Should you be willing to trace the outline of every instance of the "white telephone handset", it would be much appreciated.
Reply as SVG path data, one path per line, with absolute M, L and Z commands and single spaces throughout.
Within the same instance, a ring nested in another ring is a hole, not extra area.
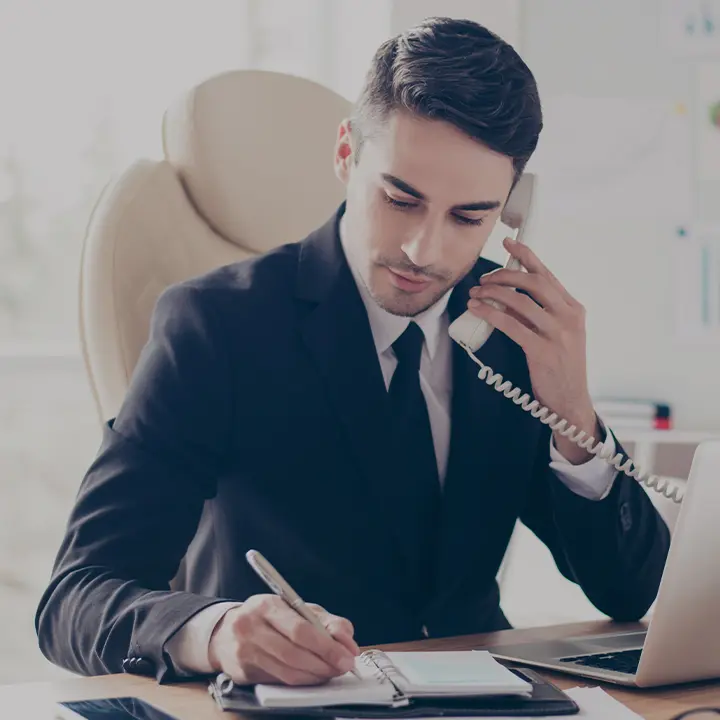
M 467 310 L 451 324 L 448 331 L 451 338 L 464 348 L 472 360 L 480 367 L 479 378 L 536 418 L 593 455 L 597 455 L 613 467 L 677 503 L 682 502 L 683 490 L 665 478 L 643 472 L 630 458 L 620 453 L 613 455 L 608 452 L 603 442 L 597 442 L 583 431 L 572 425 L 516 387 L 477 358 L 474 353 L 482 347 L 495 329 L 491 324 Z M 532 208 L 533 195 L 537 182 L 536 175 L 524 172 L 510 195 L 501 214 L 501 221 L 516 232 L 515 241 L 522 242 L 526 233 Z M 521 269 L 520 262 L 510 255 L 505 267 L 509 269 Z M 484 300 L 496 308 L 504 309 L 504 304 L 491 300 Z
M 516 230 L 515 240 L 519 242 L 523 240 L 532 208 L 533 194 L 536 183 L 536 176 L 530 173 L 524 173 L 517 183 L 509 197 L 501 214 L 500 220 L 511 229 Z M 456 341 L 475 352 L 485 343 L 495 328 L 490 323 L 467 311 L 452 323 L 449 329 L 450 336 Z M 504 268 L 513 270 L 521 268 L 520 262 L 510 254 Z M 505 309 L 503 304 L 493 300 L 485 300 L 496 308 Z

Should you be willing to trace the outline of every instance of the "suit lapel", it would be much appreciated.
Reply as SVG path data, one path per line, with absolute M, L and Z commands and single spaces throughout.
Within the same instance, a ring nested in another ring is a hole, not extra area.
M 404 529 L 403 517 L 407 505 L 408 489 L 405 485 L 409 480 L 397 467 L 397 448 L 392 444 L 387 394 L 366 310 L 340 245 L 337 224 L 342 213 L 343 207 L 334 218 L 301 245 L 297 297 L 312 303 L 301 325 L 303 341 L 323 377 L 328 397 L 341 424 L 354 460 L 361 469 L 363 481 L 355 493 L 361 504 L 356 507 L 377 519 L 367 523 L 381 533 L 388 532 L 388 552 L 395 552 L 399 571 L 408 566 L 405 561 L 414 549 L 408 545 L 409 535 Z
M 435 596 L 430 607 L 439 609 L 447 599 L 474 579 L 493 577 L 485 568 L 501 561 L 505 548 L 502 538 L 514 524 L 516 516 L 515 506 L 518 494 L 517 473 L 513 473 L 513 459 L 523 447 L 534 447 L 533 439 L 539 431 L 540 423 L 477 377 L 479 368 L 459 345 L 453 342 L 453 391 L 451 412 L 452 422 L 450 450 L 444 488 L 441 528 L 435 567 Z M 521 349 L 499 331 L 495 331 L 478 353 L 483 362 L 513 382 L 527 382 L 527 371 Z M 465 311 L 469 290 L 475 282 L 472 276 L 481 274 L 489 268 L 476 266 L 475 272 L 463 280 L 454 291 L 448 307 L 451 321 Z

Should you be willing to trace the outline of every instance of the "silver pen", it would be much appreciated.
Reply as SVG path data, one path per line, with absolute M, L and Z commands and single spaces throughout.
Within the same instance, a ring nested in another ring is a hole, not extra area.
M 319 631 L 328 637 L 334 639 L 332 635 L 320 621 L 317 615 L 305 603 L 299 595 L 261 553 L 255 550 L 249 550 L 246 554 L 246 558 L 249 564 L 263 582 L 291 608 L 310 623 Z M 354 667 L 351 671 L 359 680 L 363 678 Z

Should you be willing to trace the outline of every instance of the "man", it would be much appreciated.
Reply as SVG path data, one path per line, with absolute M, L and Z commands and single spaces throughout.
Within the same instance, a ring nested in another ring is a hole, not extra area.
M 347 185 L 346 201 L 334 217 L 305 240 L 172 287 L 158 299 L 150 335 L 120 413 L 105 429 L 102 446 L 83 482 L 50 583 L 37 612 L 41 650 L 53 661 L 79 673 L 136 672 L 167 681 L 194 674 L 226 671 L 238 682 L 316 683 L 348 670 L 360 646 L 509 628 L 500 607 L 496 575 L 518 517 L 549 547 L 562 574 L 579 584 L 596 607 L 617 620 L 642 617 L 656 595 L 669 543 L 668 530 L 637 483 L 571 443 L 477 379 L 475 364 L 447 334 L 448 324 L 468 308 L 498 328 L 480 352 L 482 360 L 588 434 L 616 445 L 595 414 L 587 386 L 584 310 L 528 247 L 505 243 L 529 272 L 502 270 L 479 254 L 536 145 L 543 121 L 533 76 L 512 48 L 477 23 L 434 17 L 380 46 L 353 116 L 339 127 L 335 158 L 336 175 Z M 313 602 L 333 637 L 326 637 L 266 590 L 243 558 L 250 547 L 263 552 L 302 596 Z M 506 311 L 487 306 L 485 299 L 501 300 Z

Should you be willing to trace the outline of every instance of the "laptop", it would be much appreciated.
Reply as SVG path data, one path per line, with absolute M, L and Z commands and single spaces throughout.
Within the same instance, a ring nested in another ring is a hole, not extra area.
M 694 455 L 685 494 L 674 531 L 655 606 L 647 630 L 640 632 L 613 632 L 507 646 L 484 648 L 500 659 L 628 686 L 649 687 L 708 679 L 720 677 L 720 440 L 707 440 L 698 445 Z

